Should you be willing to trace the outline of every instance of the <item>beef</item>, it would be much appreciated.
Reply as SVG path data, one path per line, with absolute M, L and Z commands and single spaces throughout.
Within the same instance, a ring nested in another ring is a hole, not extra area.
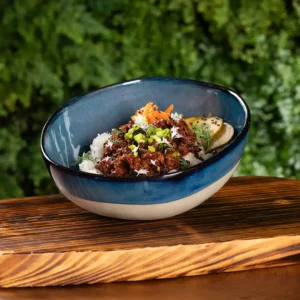
M 170 137 L 165 137 L 169 145 L 158 143 L 155 140 L 149 144 L 142 142 L 138 144 L 131 140 L 126 140 L 125 135 L 134 125 L 132 121 L 119 127 L 124 133 L 113 133 L 109 142 L 104 145 L 104 156 L 96 166 L 97 169 L 106 175 L 116 177 L 150 176 L 167 174 L 171 171 L 178 171 L 180 168 L 180 159 L 190 152 L 196 154 L 199 150 L 196 142 L 196 138 L 194 133 L 182 119 L 176 124 L 170 117 L 166 120 L 157 120 L 153 125 L 158 128 L 167 129 L 165 128 L 171 129 L 173 126 L 177 128 L 177 132 L 183 137 L 171 139 Z M 136 154 L 128 147 L 133 144 L 138 147 Z M 154 147 L 155 152 L 149 151 L 148 146 Z M 141 133 L 147 134 L 141 130 L 140 130 Z

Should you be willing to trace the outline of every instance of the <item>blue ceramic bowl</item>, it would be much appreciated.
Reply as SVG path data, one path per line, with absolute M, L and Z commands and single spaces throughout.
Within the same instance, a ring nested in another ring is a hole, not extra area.
M 184 79 L 154 77 L 138 79 L 105 87 L 73 99 L 62 106 L 52 115 L 45 125 L 41 137 L 41 151 L 49 171 L 54 181 L 61 192 L 78 206 L 95 213 L 106 216 L 125 219 L 148 220 L 159 219 L 173 216 L 184 212 L 200 204 L 219 190 L 228 180 L 239 163 L 245 147 L 250 121 L 250 113 L 248 107 L 241 97 L 226 88 L 202 82 Z M 235 131 L 235 135 L 232 141 L 221 151 L 207 160 L 185 171 L 175 173 L 170 176 L 160 176 L 152 178 L 114 178 L 82 172 L 74 167 L 74 163 L 98 133 L 106 132 L 122 124 L 127 123 L 131 115 L 148 101 L 152 101 L 163 110 L 173 103 L 177 112 L 181 113 L 186 117 L 198 115 L 209 114 L 220 117 L 233 126 Z

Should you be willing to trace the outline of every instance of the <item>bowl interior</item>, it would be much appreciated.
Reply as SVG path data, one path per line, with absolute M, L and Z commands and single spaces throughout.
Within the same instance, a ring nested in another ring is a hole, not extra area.
M 110 130 L 128 122 L 129 119 L 137 109 L 143 106 L 149 101 L 153 102 L 158 105 L 160 109 L 164 110 L 172 103 L 175 107 L 174 111 L 181 113 L 186 117 L 211 114 L 220 117 L 231 124 L 235 129 L 235 136 L 239 135 L 247 122 L 247 108 L 236 94 L 223 88 L 212 85 L 184 79 L 164 78 L 144 78 L 110 86 L 75 98 L 63 106 L 50 118 L 45 127 L 42 136 L 42 148 L 45 155 L 57 164 L 67 167 L 74 167 L 74 163 L 78 156 L 91 142 L 97 134 Z

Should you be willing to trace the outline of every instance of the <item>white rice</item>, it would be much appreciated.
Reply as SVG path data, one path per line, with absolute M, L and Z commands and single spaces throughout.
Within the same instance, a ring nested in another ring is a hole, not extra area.
M 104 145 L 111 136 L 111 134 L 107 133 L 101 133 L 103 134 L 98 134 L 96 138 L 95 137 L 90 147 L 92 156 L 97 160 L 100 160 L 103 156 L 104 149 Z
M 190 152 L 191 153 L 189 153 L 182 158 L 190 162 L 191 166 L 193 166 L 200 163 L 202 161 L 198 159 L 197 159 L 194 154 Z
M 111 136 L 111 134 L 107 133 L 101 133 L 103 134 L 98 134 L 96 138 L 94 138 L 92 143 L 90 146 L 92 160 L 88 159 L 84 159 L 79 165 L 79 169 L 82 171 L 90 173 L 98 174 L 102 174 L 100 171 L 95 168 L 97 162 L 103 157 L 104 149 L 104 145 Z
M 93 161 L 89 160 L 83 160 L 82 163 L 79 164 L 79 169 L 82 171 L 90 173 L 99 174 L 103 174 L 95 168 L 95 163 Z

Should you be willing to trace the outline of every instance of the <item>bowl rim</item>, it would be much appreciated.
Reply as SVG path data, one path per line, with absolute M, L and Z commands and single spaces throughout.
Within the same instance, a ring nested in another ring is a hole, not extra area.
M 146 77 L 136 78 L 116 83 L 102 87 L 74 97 L 61 105 L 47 120 L 42 130 L 40 141 L 40 149 L 44 158 L 49 164 L 54 166 L 69 174 L 73 174 L 82 177 L 98 179 L 110 181 L 130 181 L 134 182 L 137 181 L 164 180 L 177 178 L 182 176 L 202 169 L 214 163 L 223 157 L 239 144 L 239 143 L 247 134 L 250 126 L 251 116 L 250 110 L 244 99 L 234 91 L 228 88 L 215 84 L 203 81 L 178 77 L 156 76 Z M 104 175 L 85 172 L 61 165 L 54 161 L 46 154 L 46 150 L 44 148 L 45 138 L 45 134 L 49 126 L 54 119 L 68 106 L 79 100 L 85 96 L 104 90 L 130 84 L 139 83 L 142 81 L 148 81 L 151 80 L 155 80 L 178 81 L 201 86 L 218 90 L 229 93 L 235 97 L 235 98 L 240 104 L 244 110 L 246 118 L 245 117 L 245 122 L 241 131 L 234 139 L 219 152 L 204 161 L 185 170 L 163 175 L 148 176 L 140 177 L 112 177 Z

